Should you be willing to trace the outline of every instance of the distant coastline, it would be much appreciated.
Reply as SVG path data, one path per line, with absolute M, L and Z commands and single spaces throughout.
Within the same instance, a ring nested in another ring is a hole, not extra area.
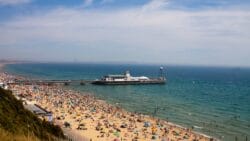
M 21 61 L 17 60 L 0 60 L 0 72 L 4 71 L 4 69 L 5 65 L 12 64 L 17 64 L 28 63 L 32 63 L 29 61 L 23 61 L 19 60 Z
M 5 64 L 1 63 L 0 64 L 0 71 L 2 71 L 3 67 L 4 69 Z

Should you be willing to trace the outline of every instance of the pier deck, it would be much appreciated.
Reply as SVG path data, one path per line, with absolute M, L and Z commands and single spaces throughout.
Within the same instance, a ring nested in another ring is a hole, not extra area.
M 9 84 L 16 85 L 48 85 L 61 84 L 65 85 L 76 84 L 84 85 L 87 84 L 104 85 L 136 85 L 143 84 L 141 85 L 152 84 L 165 84 L 166 79 L 152 79 L 146 80 L 128 81 L 112 81 L 94 80 L 36 80 L 30 79 L 32 80 L 16 80 L 12 82 L 7 83 Z
M 69 85 L 73 83 L 83 85 L 87 83 L 91 83 L 94 81 L 92 80 L 15 80 L 14 82 L 10 82 L 7 84 L 17 84 L 32 85 L 47 85 L 60 84 Z

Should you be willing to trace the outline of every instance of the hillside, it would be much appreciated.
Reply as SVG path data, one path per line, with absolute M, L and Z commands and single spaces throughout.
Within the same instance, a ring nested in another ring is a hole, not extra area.
M 32 113 L 24 108 L 21 102 L 21 101 L 18 100 L 13 96 L 11 91 L 7 91 L 1 88 L 0 89 L 0 138 L 4 140 L 11 140 L 15 139 L 20 141 L 29 139 L 30 140 L 55 140 L 59 138 L 64 138 L 63 132 L 59 126 L 56 126 L 40 119 Z

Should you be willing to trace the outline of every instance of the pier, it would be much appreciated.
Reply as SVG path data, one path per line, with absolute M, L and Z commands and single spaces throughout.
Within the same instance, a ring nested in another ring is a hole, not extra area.
M 165 79 L 153 79 L 145 80 L 127 81 L 112 81 L 94 80 L 82 80 L 84 79 L 78 80 L 36 80 L 30 79 L 32 80 L 15 80 L 6 84 L 11 85 L 67 85 L 76 84 L 83 85 L 87 84 L 104 85 L 138 85 L 155 84 L 165 84 Z
M 73 83 L 77 84 L 84 85 L 87 83 L 98 85 L 137 85 L 156 84 L 164 84 L 166 83 L 166 79 L 165 74 L 163 67 L 160 67 L 160 76 L 156 78 L 151 78 L 144 76 L 135 77 L 130 75 L 129 71 L 127 71 L 123 74 L 109 75 L 104 76 L 100 79 L 94 80 L 86 80 L 82 79 L 76 80 L 60 80 L 62 79 L 56 80 L 42 80 L 28 79 L 24 80 L 20 79 L 15 79 L 14 81 L 7 83 L 11 85 L 11 84 L 16 85 L 14 84 L 21 85 L 19 84 L 26 85 L 47 85 L 60 84 L 69 85 Z
M 7 83 L 10 85 L 12 84 L 15 85 L 21 84 L 24 85 L 51 85 L 58 84 L 69 85 L 75 83 L 73 84 L 78 84 L 83 85 L 94 82 L 94 80 L 16 80 L 12 82 Z

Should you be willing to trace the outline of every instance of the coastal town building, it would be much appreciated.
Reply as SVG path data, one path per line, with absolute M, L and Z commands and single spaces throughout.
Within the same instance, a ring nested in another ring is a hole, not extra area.
M 8 85 L 2 82 L 0 82 L 0 87 L 6 90 L 8 89 Z
M 37 104 L 25 103 L 24 106 L 25 108 L 33 113 L 42 119 L 46 120 L 47 121 L 52 122 L 53 120 L 53 116 L 52 112 L 50 112 L 38 105 Z

